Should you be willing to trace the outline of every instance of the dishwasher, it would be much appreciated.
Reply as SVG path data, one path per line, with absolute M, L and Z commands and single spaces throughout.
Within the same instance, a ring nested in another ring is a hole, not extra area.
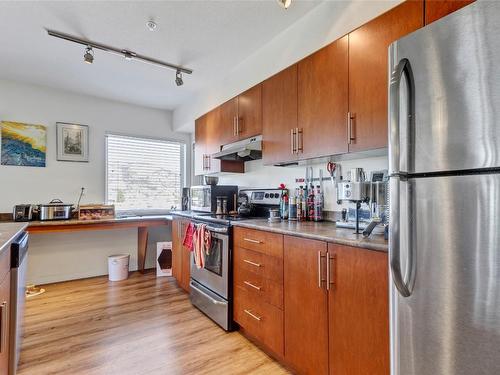
M 29 236 L 27 232 L 23 232 L 11 243 L 11 294 L 10 317 L 11 321 L 10 326 L 10 346 L 9 375 L 15 375 L 17 371 L 24 328 L 24 316 L 26 293 L 26 278 L 28 255 L 28 242 Z

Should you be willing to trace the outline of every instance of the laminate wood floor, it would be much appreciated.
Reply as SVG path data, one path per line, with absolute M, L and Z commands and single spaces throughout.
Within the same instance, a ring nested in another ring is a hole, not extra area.
M 288 374 L 288 372 L 237 332 L 226 333 L 189 303 L 188 296 L 179 289 L 171 277 L 156 278 L 153 272 L 145 275 L 133 272 L 128 280 L 112 283 L 103 277 L 46 285 L 46 293 L 28 300 L 26 310 L 26 327 L 18 375 L 44 375 L 48 374 L 69 375 L 100 375 L 229 374 Z

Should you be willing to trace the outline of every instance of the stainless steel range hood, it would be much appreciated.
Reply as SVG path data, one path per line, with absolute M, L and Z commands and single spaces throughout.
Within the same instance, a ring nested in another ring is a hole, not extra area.
M 229 144 L 222 146 L 221 151 L 212 155 L 212 157 L 218 159 L 222 160 L 241 161 L 247 161 L 261 159 L 262 157 L 262 135 L 258 135 L 250 138 Z

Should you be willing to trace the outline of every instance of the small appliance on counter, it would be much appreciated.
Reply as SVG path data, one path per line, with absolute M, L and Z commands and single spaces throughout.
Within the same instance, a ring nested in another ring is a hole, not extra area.
M 219 198 L 222 206 L 222 198 L 226 198 L 227 204 L 226 212 L 234 211 L 236 209 L 235 204 L 238 194 L 238 187 L 231 185 L 203 185 L 199 186 L 193 186 L 190 191 L 191 197 L 190 195 L 191 210 L 195 211 L 211 213 L 215 214 L 217 211 L 217 202 Z
M 17 222 L 25 222 L 34 220 L 35 216 L 36 208 L 36 206 L 31 204 L 22 204 L 14 206 L 13 213 L 13 220 Z
M 64 203 L 59 199 L 53 199 L 47 204 L 41 204 L 38 206 L 39 214 L 39 220 L 43 221 L 56 220 L 67 220 L 71 219 L 72 212 L 73 208 L 73 205 Z
M 266 217 L 275 221 L 279 218 L 279 212 L 281 197 L 283 189 L 243 189 L 239 191 L 238 206 L 238 214 L 242 217 L 257 217 L 261 218 Z

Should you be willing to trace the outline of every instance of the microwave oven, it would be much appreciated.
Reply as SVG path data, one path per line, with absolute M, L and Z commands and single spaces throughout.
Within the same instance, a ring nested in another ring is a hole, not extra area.
M 228 211 L 233 211 L 237 209 L 236 203 L 238 195 L 238 187 L 230 185 L 202 185 L 200 186 L 195 186 L 191 187 L 190 197 L 191 209 L 193 211 L 197 211 L 211 213 L 215 213 L 217 208 L 217 197 L 227 197 L 227 207 Z

